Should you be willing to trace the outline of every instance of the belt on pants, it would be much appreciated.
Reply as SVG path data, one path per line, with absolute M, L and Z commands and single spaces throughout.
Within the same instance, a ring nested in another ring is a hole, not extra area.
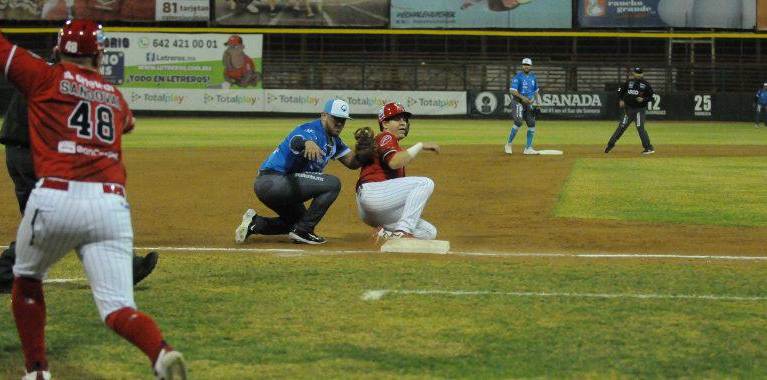
M 57 190 L 68 191 L 69 187 L 69 181 L 65 180 L 54 179 L 48 178 L 44 178 L 40 186 L 40 187 L 45 188 L 53 189 Z M 120 196 L 125 197 L 125 190 L 123 186 L 119 184 L 107 183 L 103 183 L 102 186 L 103 192 L 106 193 L 115 194 Z

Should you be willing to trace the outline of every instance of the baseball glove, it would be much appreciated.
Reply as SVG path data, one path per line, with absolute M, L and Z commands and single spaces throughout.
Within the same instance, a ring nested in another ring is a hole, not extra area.
M 355 156 L 358 162 L 363 166 L 373 163 L 375 153 L 374 140 L 374 132 L 370 127 L 358 128 L 354 133 L 354 136 L 356 141 L 355 150 Z

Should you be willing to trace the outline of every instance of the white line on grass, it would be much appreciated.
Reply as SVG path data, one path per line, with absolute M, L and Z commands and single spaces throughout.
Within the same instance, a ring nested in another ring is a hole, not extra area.
M 591 253 L 584 254 L 572 253 L 542 253 L 484 252 L 452 251 L 447 254 L 450 255 L 476 257 L 507 257 L 511 258 L 524 257 L 555 258 L 616 259 L 668 259 L 691 260 L 722 260 L 745 261 L 767 261 L 767 256 L 706 255 L 651 254 L 643 254 L 639 253 L 631 254 Z M 220 247 L 201 247 L 189 246 L 183 247 L 162 246 L 158 247 L 134 247 L 136 251 L 185 252 L 221 252 L 244 253 L 263 253 L 286 254 L 291 257 L 304 255 L 311 256 L 346 255 L 359 254 L 384 254 L 377 250 L 368 249 L 350 250 L 315 249 L 267 248 L 242 248 Z M 0 250 L 8 247 L 0 245 Z M 397 253 L 384 253 L 388 255 Z M 423 253 L 419 255 L 429 255 Z
M 604 253 L 582 254 L 550 253 L 522 253 L 500 252 L 474 252 L 452 251 L 447 255 L 470 256 L 507 257 L 564 257 L 587 258 L 596 258 L 653 259 L 679 259 L 702 260 L 740 260 L 767 261 L 767 256 L 745 256 L 723 255 L 687 255 L 665 254 L 616 254 Z M 320 250 L 275 248 L 244 248 L 190 247 L 136 247 L 135 250 L 148 251 L 194 251 L 257 253 L 297 253 L 309 255 L 332 255 L 355 254 L 380 254 L 379 250 Z
M 43 282 L 47 284 L 54 283 L 68 283 L 86 281 L 86 279 L 84 278 L 64 278 L 60 279 L 47 279 L 43 281 Z
M 377 290 L 368 290 L 364 292 L 361 298 L 366 301 L 377 301 L 390 294 L 434 295 L 463 296 L 480 296 L 484 295 L 501 296 L 526 297 L 551 297 L 574 298 L 588 298 L 621 299 L 629 298 L 638 299 L 682 299 L 703 300 L 726 301 L 767 301 L 767 297 L 761 296 L 741 296 L 719 295 L 696 295 L 674 294 L 643 294 L 621 293 L 581 293 L 559 292 L 506 292 L 484 291 L 467 291 L 429 290 L 406 290 L 381 289 Z

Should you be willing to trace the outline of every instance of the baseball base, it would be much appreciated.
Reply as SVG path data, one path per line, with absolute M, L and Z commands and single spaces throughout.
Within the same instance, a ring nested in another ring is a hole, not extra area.
M 381 252 L 388 253 L 420 253 L 443 254 L 447 254 L 450 248 L 449 241 L 437 240 L 424 240 L 408 238 L 387 240 L 381 247 Z
M 559 150 L 538 150 L 538 154 L 541 155 L 563 155 L 563 151 Z

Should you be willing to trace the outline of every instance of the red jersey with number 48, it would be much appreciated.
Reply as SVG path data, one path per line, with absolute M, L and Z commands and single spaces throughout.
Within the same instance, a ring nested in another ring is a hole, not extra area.
M 121 135 L 133 129 L 133 115 L 118 89 L 105 81 L 98 71 L 69 63 L 49 64 L 39 57 L 22 48 L 13 45 L 0 34 L 0 65 L 5 75 L 27 98 L 31 148 L 37 177 L 54 177 L 76 181 L 117 183 L 124 185 L 126 175 L 121 152 Z
M 388 165 L 395 154 L 404 150 L 399 144 L 396 136 L 390 132 L 384 131 L 375 137 L 375 154 L 373 163 L 363 167 L 360 172 L 360 177 L 357 183 L 357 188 L 365 183 L 372 182 L 379 182 L 396 178 L 405 177 L 405 171 L 404 167 L 397 169 L 391 169 Z

